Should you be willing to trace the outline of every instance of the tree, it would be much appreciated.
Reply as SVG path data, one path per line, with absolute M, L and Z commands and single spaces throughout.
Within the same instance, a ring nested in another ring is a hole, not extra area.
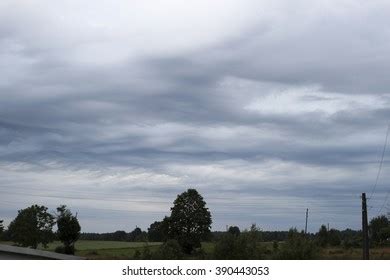
M 152 242 L 165 242 L 168 240 L 169 226 L 169 218 L 167 217 L 163 217 L 165 218 L 161 221 L 156 221 L 149 226 L 148 231 L 148 240 Z
M 125 231 L 121 230 L 117 230 L 119 231 L 115 231 L 112 235 L 112 239 L 115 241 L 126 241 L 128 239 L 128 235 Z
M 59 240 L 63 243 L 64 247 L 64 253 L 69 254 L 74 254 L 74 246 L 75 242 L 79 239 L 81 227 L 78 221 L 77 216 L 73 216 L 71 212 L 65 205 L 61 205 L 61 206 L 57 208 L 57 228 L 58 226 L 57 235 Z
M 328 231 L 326 226 L 324 225 L 323 224 L 320 228 L 318 234 L 317 232 L 317 237 L 318 245 L 322 247 L 326 247 L 328 244 Z
M 183 252 L 189 254 L 196 248 L 201 248 L 201 240 L 209 236 L 212 221 L 211 219 L 211 215 L 201 195 L 194 189 L 189 189 L 178 196 L 174 202 L 174 205 L 171 209 L 171 215 L 169 219 L 169 232 L 170 238 L 177 240 L 182 248 Z
M 332 246 L 339 246 L 341 243 L 341 238 L 340 231 L 339 231 L 335 229 L 330 229 L 328 232 L 328 244 Z
M 152 223 L 148 229 L 148 240 L 152 242 L 160 242 L 162 241 L 161 226 L 162 222 L 160 221 L 154 221 L 156 222 Z
M 369 227 L 372 241 L 376 244 L 381 244 L 386 241 L 386 239 L 390 237 L 390 236 L 385 236 L 387 235 L 382 233 L 386 232 L 386 230 L 384 230 L 390 226 L 390 222 L 388 218 L 384 215 L 373 218 L 370 222 Z
M 240 230 L 238 226 L 230 226 L 228 230 L 228 233 L 232 234 L 237 236 L 240 235 Z
M 143 242 L 147 240 L 147 233 L 142 231 L 141 228 L 137 227 L 133 230 L 133 231 L 129 233 L 129 241 L 132 242 Z
M 33 205 L 25 209 L 19 210 L 16 218 L 10 223 L 9 228 L 9 232 L 11 239 L 17 244 L 21 246 L 28 247 L 37 248 L 38 244 L 42 243 L 44 247 L 48 247 L 46 245 L 54 240 L 54 235 L 52 231 L 52 228 L 55 223 L 53 215 L 52 215 L 46 211 L 49 209 L 44 206 Z

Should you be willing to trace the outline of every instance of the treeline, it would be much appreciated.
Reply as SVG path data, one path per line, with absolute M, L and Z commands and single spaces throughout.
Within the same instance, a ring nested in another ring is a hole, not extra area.
M 325 226 L 322 226 L 317 233 L 308 233 L 305 235 L 309 240 L 315 240 L 318 245 L 322 247 L 329 246 L 339 246 L 341 245 L 348 248 L 357 247 L 361 247 L 362 237 L 361 231 L 349 229 L 341 230 L 332 229 L 328 230 Z M 141 228 L 137 227 L 131 232 L 126 232 L 122 230 L 109 233 L 81 233 L 79 240 L 86 240 L 111 241 L 139 242 L 163 242 L 167 240 L 164 236 L 156 233 L 151 226 L 148 230 L 143 232 Z M 284 242 L 288 240 L 290 231 L 260 231 L 261 241 L 264 242 Z M 203 241 L 217 242 L 225 236 L 227 232 L 235 234 L 236 233 L 241 233 L 241 230 L 236 226 L 234 227 L 230 227 L 228 231 L 217 231 L 211 232 L 208 239 Z M 231 229 L 236 227 L 235 231 Z
M 137 227 L 131 232 L 126 232 L 122 230 L 120 230 L 110 233 L 81 233 L 80 236 L 80 240 L 88 240 L 109 241 L 117 241 L 138 242 L 144 242 L 149 241 L 148 234 L 147 232 L 143 231 L 138 227 Z

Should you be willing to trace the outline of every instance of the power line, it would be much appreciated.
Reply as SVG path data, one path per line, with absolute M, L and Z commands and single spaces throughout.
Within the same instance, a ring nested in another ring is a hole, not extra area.
M 376 189 L 380 175 L 382 168 L 385 154 L 387 146 L 388 139 L 390 128 L 390 123 L 387 128 L 387 130 L 384 144 L 383 148 L 380 162 L 377 175 L 376 178 L 375 183 L 368 199 L 369 200 L 371 199 Z
M 390 195 L 390 189 L 387 193 L 384 201 L 380 208 L 380 209 L 377 214 L 378 217 L 382 212 L 383 208 L 384 209 L 388 199 Z

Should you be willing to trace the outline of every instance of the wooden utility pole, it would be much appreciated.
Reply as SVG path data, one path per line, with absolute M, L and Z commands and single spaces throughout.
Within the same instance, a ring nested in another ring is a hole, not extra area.
M 363 242 L 363 258 L 364 260 L 368 260 L 369 258 L 369 248 L 368 229 L 368 225 L 367 210 L 366 193 L 362 193 L 362 222 Z
M 307 234 L 307 230 L 308 218 L 308 207 L 306 210 L 306 215 L 305 230 L 305 236 Z

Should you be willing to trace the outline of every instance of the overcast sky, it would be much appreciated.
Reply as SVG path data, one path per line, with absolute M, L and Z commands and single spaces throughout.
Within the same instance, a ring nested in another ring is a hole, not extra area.
M 390 117 L 390 1 L 248 1 L 244 0 L 148 1 L 35 1 L 1 0 L 0 8 L 0 217 L 7 225 L 17 214 L 17 210 L 38 203 L 53 209 L 63 203 L 77 213 L 84 231 L 104 232 L 118 230 L 131 231 L 137 225 L 146 230 L 151 223 L 168 215 L 175 197 L 190 187 L 195 188 L 202 194 L 213 216 L 213 230 L 223 230 L 227 224 L 245 228 L 254 222 L 264 230 L 304 228 L 306 208 L 309 208 L 309 231 L 316 231 L 323 223 L 341 229 L 348 227 L 358 229 L 361 223 L 360 193 L 367 192 L 369 197 L 374 187 Z M 368 203 L 370 217 L 387 211 L 385 198 L 390 190 L 389 156 L 386 152 L 377 187 Z

